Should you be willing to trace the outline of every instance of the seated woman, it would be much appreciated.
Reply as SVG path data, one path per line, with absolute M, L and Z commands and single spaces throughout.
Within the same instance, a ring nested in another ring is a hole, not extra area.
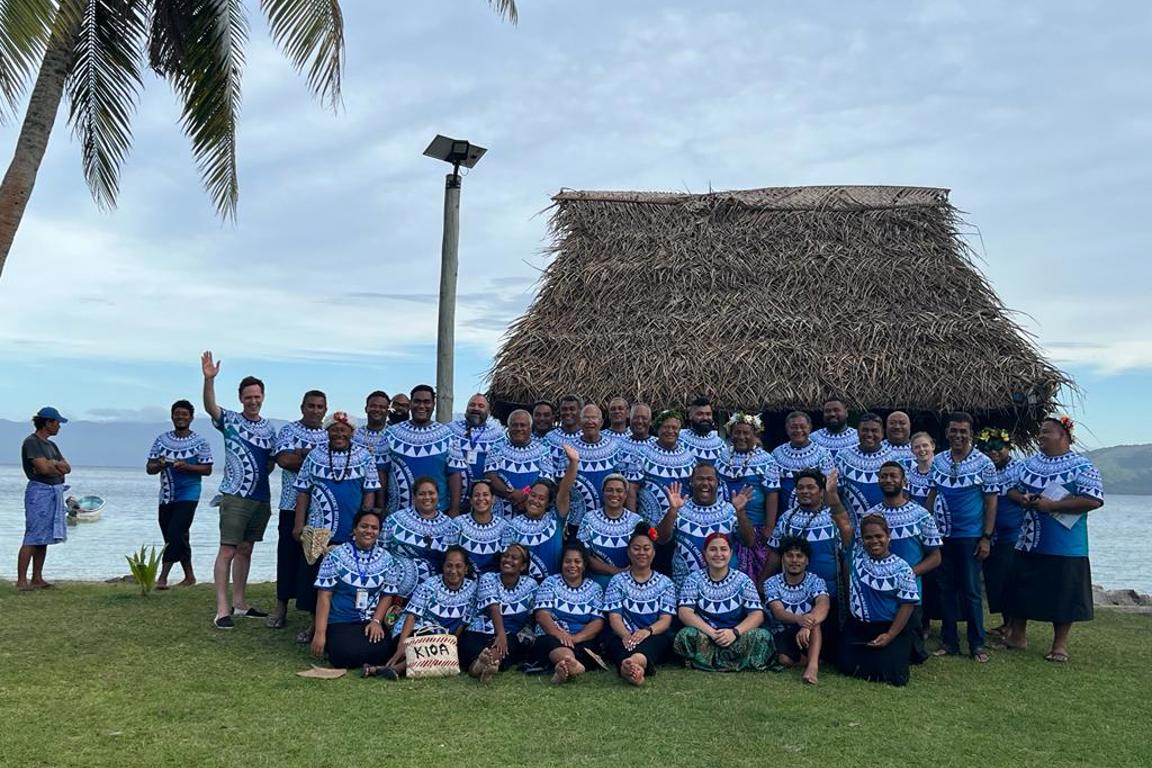
M 500 557 L 500 572 L 481 574 L 476 591 L 474 615 L 459 643 L 459 657 L 461 669 L 487 683 L 497 671 L 506 669 L 523 659 L 526 649 L 518 634 L 531 619 L 538 583 L 527 575 L 528 552 L 523 545 L 513 543 L 508 545 Z
M 629 483 L 623 474 L 610 474 L 602 482 L 603 508 L 593 508 L 588 510 L 582 520 L 576 537 L 588 548 L 591 575 L 602 587 L 606 586 L 611 577 L 624 570 L 628 567 L 627 544 L 629 535 L 642 520 L 640 516 L 625 507 Z
M 442 574 L 426 578 L 415 591 L 405 608 L 401 620 L 397 621 L 392 630 L 396 643 L 394 652 L 383 667 L 365 666 L 363 672 L 364 677 L 377 676 L 393 679 L 403 676 L 406 669 L 406 643 L 412 636 L 428 634 L 452 634 L 459 638 L 471 620 L 477 582 L 472 578 L 467 553 L 457 545 L 451 545 L 446 551 L 443 562 Z
M 655 673 L 655 666 L 667 656 L 671 646 L 669 633 L 676 608 L 676 588 L 671 579 L 654 571 L 652 567 L 657 533 L 644 522 L 636 526 L 629 539 L 629 569 L 612 577 L 605 592 L 604 607 L 609 622 L 603 638 L 605 653 L 625 680 L 635 686 L 643 685 L 647 675 Z
M 414 506 L 397 510 L 387 517 L 383 530 L 383 544 L 393 555 L 410 559 L 416 562 L 420 568 L 421 580 L 440 573 L 445 553 L 450 546 L 458 543 L 459 529 L 454 520 L 438 509 L 439 493 L 436 481 L 432 478 L 423 475 L 414 481 L 412 494 Z
M 501 553 L 510 535 L 505 518 L 493 514 L 494 503 L 495 499 L 490 482 L 486 479 L 478 479 L 472 482 L 469 496 L 470 500 L 470 513 L 454 518 L 459 531 L 456 542 L 467 551 L 474 571 L 478 575 L 492 573 L 497 573 L 500 569 Z
M 732 548 L 726 534 L 714 533 L 707 537 L 704 548 L 707 570 L 691 573 L 680 591 L 678 617 L 685 626 L 676 634 L 673 647 L 689 667 L 709 671 L 767 670 L 773 665 L 774 645 L 770 632 L 761 628 L 764 618 L 762 604 L 753 581 L 744 572 L 731 568 Z
M 403 572 L 397 560 L 377 544 L 380 528 L 380 514 L 372 510 L 364 510 L 355 516 L 352 526 L 352 540 L 335 548 L 323 558 L 315 585 L 317 591 L 316 614 L 316 627 L 311 640 L 311 653 L 319 659 L 326 653 L 332 665 L 341 668 L 357 668 L 367 664 L 382 664 L 394 651 L 382 624 L 395 595 L 402 591 Z
M 890 552 L 890 527 L 883 515 L 867 514 L 859 521 L 860 541 L 854 541 L 854 530 L 847 511 L 839 499 L 836 486 L 836 471 L 828 476 L 827 496 L 848 558 L 848 600 L 850 616 L 843 630 L 840 645 L 840 670 L 847 675 L 903 687 L 908 682 L 913 628 L 908 622 L 920 598 L 916 577 L 908 563 Z
M 524 513 L 508 519 L 508 540 L 524 545 L 529 553 L 529 575 L 539 582 L 558 572 L 564 544 L 564 521 L 568 515 L 572 487 L 576 479 L 579 466 L 579 454 L 572 445 L 564 445 L 563 450 L 568 460 L 568 465 L 558 487 L 549 480 L 541 479 L 533 484 L 525 502 Z
M 564 546 L 561 559 L 561 573 L 547 578 L 541 583 L 536 595 L 534 610 L 536 625 L 535 655 L 540 664 L 553 666 L 553 683 L 563 683 L 583 673 L 589 665 L 599 665 L 597 638 L 604 624 L 602 616 L 603 591 L 595 581 L 585 577 L 587 555 L 582 545 L 573 541 Z
M 763 585 L 764 599 L 771 614 L 773 632 L 781 663 L 787 667 L 804 664 L 803 682 L 816 686 L 818 680 L 819 660 L 823 639 L 822 626 L 829 613 L 830 599 L 823 579 L 807 570 L 811 557 L 811 546 L 806 538 L 798 536 L 786 536 L 778 544 L 784 571 L 767 579 Z

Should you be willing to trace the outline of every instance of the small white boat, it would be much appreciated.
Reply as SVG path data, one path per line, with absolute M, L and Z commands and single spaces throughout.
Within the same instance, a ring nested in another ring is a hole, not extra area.
M 101 519 L 103 509 L 106 501 L 101 497 L 96 495 L 86 495 L 78 499 L 70 497 L 66 500 L 69 523 L 94 522 Z

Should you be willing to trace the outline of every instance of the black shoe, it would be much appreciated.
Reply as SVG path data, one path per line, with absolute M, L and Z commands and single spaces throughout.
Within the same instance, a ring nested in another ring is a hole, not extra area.
M 235 624 L 231 616 L 222 616 L 215 618 L 213 623 L 215 628 L 222 630 L 234 630 Z
M 236 609 L 233 610 L 232 616 L 238 618 L 261 619 L 266 619 L 269 615 L 269 614 L 254 607 L 250 607 L 243 611 Z

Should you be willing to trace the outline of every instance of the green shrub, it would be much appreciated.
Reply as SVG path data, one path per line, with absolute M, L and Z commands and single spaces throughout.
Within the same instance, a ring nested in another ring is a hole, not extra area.
M 157 551 L 155 547 L 149 547 L 142 545 L 140 551 L 125 556 L 130 568 L 131 573 L 139 586 L 141 595 L 145 596 L 154 588 L 159 570 L 161 566 L 162 556 L 166 546 Z

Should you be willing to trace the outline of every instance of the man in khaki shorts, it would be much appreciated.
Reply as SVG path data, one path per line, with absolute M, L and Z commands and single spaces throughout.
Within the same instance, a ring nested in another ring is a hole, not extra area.
M 216 428 L 223 434 L 226 454 L 225 476 L 220 486 L 220 545 L 214 568 L 216 595 L 215 628 L 227 630 L 234 628 L 234 617 L 265 619 L 268 614 L 247 604 L 246 590 L 254 542 L 261 541 L 271 515 L 269 475 L 274 465 L 272 457 L 275 428 L 259 414 L 264 398 L 264 383 L 251 375 L 241 380 L 238 392 L 243 411 L 234 412 L 220 407 L 216 401 L 214 381 L 220 370 L 220 362 L 214 362 L 211 351 L 205 351 L 202 357 L 204 407 Z M 229 602 L 229 575 L 232 579 L 231 602 Z

